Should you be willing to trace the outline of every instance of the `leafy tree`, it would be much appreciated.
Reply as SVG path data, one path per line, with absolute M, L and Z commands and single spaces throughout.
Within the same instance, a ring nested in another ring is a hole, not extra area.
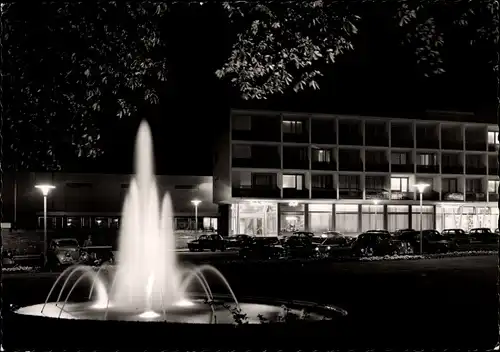
M 237 29 L 237 37 L 228 60 L 216 73 L 219 78 L 228 78 L 233 85 L 238 88 L 244 99 L 265 99 L 274 94 L 282 94 L 291 88 L 296 92 L 306 88 L 319 89 L 318 79 L 326 68 L 325 63 L 333 64 L 339 55 L 353 49 L 353 38 L 358 32 L 357 24 L 363 19 L 362 13 L 367 13 L 377 7 L 383 6 L 387 13 L 392 14 L 395 30 L 401 32 L 401 43 L 412 47 L 423 75 L 428 76 L 444 73 L 442 54 L 444 42 L 444 29 L 455 31 L 462 29 L 461 35 L 468 35 L 471 44 L 485 43 L 497 46 L 499 34 L 498 1 L 474 1 L 470 0 L 456 1 L 391 2 L 356 2 L 350 3 L 318 0 L 298 2 L 267 1 L 263 2 L 245 1 L 225 2 L 223 6 Z
M 163 2 L 90 2 L 50 2 L 30 4 L 28 10 L 23 3 L 14 3 L 2 6 L 4 63 L 4 119 L 5 125 L 4 141 L 5 159 L 16 165 L 6 165 L 18 169 L 33 167 L 41 167 L 45 169 L 58 169 L 61 159 L 75 155 L 81 157 L 96 157 L 102 152 L 99 146 L 100 136 L 98 119 L 103 115 L 122 117 L 134 113 L 140 101 L 157 104 L 156 81 L 166 81 L 166 61 L 154 52 L 163 45 L 160 36 L 159 21 L 167 8 Z

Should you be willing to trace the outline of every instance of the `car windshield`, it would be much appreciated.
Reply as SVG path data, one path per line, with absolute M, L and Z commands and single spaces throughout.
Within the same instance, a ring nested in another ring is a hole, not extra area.
M 67 239 L 69 240 L 59 240 L 56 242 L 57 246 L 62 247 L 78 247 L 78 242 L 75 240 Z
M 325 239 L 320 237 L 314 237 L 311 239 L 314 244 L 320 244 L 325 241 Z
M 328 245 L 337 244 L 339 240 L 338 236 L 337 238 L 332 238 L 326 239 L 323 243 L 323 245 Z

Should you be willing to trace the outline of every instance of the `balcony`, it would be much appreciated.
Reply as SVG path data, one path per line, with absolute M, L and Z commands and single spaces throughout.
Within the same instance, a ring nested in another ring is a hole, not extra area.
M 336 189 L 313 188 L 312 188 L 311 192 L 313 200 L 314 199 L 337 199 L 337 193 Z
M 389 146 L 389 141 L 387 128 L 387 124 L 382 122 L 376 122 L 367 121 L 365 124 L 365 146 L 381 146 L 385 147 Z
M 347 162 L 339 164 L 339 171 L 363 171 L 363 165 L 361 161 L 357 162 L 353 162 L 347 163 Z
M 308 170 L 309 168 L 308 149 L 303 147 L 283 147 L 283 169 L 301 169 Z
M 465 133 L 465 146 L 466 150 L 473 151 L 487 151 L 488 146 L 487 145 L 487 131 L 484 127 L 468 126 L 467 125 Z
M 463 141 L 462 127 L 455 125 L 441 125 L 441 148 L 449 150 L 463 150 L 464 146 Z
M 391 191 L 391 200 L 414 200 L 414 192 L 405 192 L 395 191 Z
M 413 173 L 414 171 L 414 164 L 392 164 L 391 167 L 391 172 L 396 173 Z
M 432 201 L 439 201 L 440 196 L 439 193 L 439 192 L 431 190 L 431 191 L 424 192 L 422 195 L 423 200 Z M 418 197 L 420 197 L 419 194 Z
M 414 148 L 413 127 L 410 123 L 406 123 L 391 123 L 391 147 L 410 148 Z
M 439 166 L 437 165 L 417 165 L 417 173 L 439 173 Z
M 486 175 L 487 173 L 487 168 L 483 166 L 466 166 L 466 174 L 473 175 Z
M 491 175 L 498 175 L 498 167 L 490 167 L 488 170 L 488 174 Z
M 284 118 L 282 127 L 283 129 L 283 142 L 305 143 L 309 143 L 308 120 L 306 119 L 296 120 L 292 120 Z
M 311 164 L 311 169 L 314 170 L 331 171 L 335 171 L 337 170 L 337 166 L 336 162 L 317 162 L 313 161 Z
M 466 144 L 466 150 L 469 151 L 486 151 L 486 143 L 468 142 Z
M 441 143 L 441 147 L 442 149 L 451 150 L 463 150 L 464 146 L 463 145 L 463 141 L 459 140 L 442 140 Z
M 464 194 L 460 192 L 445 192 L 447 193 L 443 193 L 442 199 L 444 200 L 442 201 L 463 201 L 464 199 Z
M 416 134 L 417 148 L 430 149 L 439 149 L 439 125 L 432 123 L 425 123 L 423 124 L 417 124 L 416 129 Z
M 488 151 L 493 152 L 497 152 L 498 150 L 498 144 L 488 144 Z
M 369 172 L 389 172 L 389 164 L 387 163 L 366 163 L 365 166 L 365 170 Z
M 340 120 L 338 121 L 339 131 L 339 144 L 344 145 L 359 145 L 359 146 L 363 145 L 363 137 L 361 125 L 361 121 Z
M 350 189 L 340 188 L 339 191 L 339 198 L 342 199 L 362 199 L 363 195 L 363 193 L 361 190 L 357 189 Z
M 232 118 L 232 140 L 253 141 L 272 141 L 277 142 L 281 141 L 281 119 L 277 116 L 244 116 L 234 115 Z
M 499 198 L 499 195 L 496 193 L 489 193 L 489 201 L 492 202 L 498 202 Z
M 258 157 L 251 158 L 232 158 L 232 167 L 241 168 L 273 168 L 277 169 L 281 168 L 281 163 L 279 157 L 273 157 L 269 156 L 265 158 L 256 158 Z
M 283 198 L 290 199 L 308 199 L 309 197 L 309 191 L 308 189 L 304 189 L 300 190 L 293 188 L 283 188 Z
M 464 172 L 464 167 L 461 165 L 452 165 L 454 166 L 448 165 L 441 165 L 441 173 L 446 174 L 463 174 Z
M 365 198 L 371 200 L 376 200 L 374 199 L 381 200 L 389 200 L 390 196 L 389 197 L 390 192 L 384 189 L 365 189 Z
M 325 119 L 313 118 L 311 121 L 311 142 L 319 144 L 337 144 L 336 125 L 336 121 L 332 119 L 333 120 Z
M 281 195 L 280 189 L 276 186 L 272 187 L 268 186 L 269 187 L 249 186 L 242 186 L 238 187 L 232 187 L 232 197 L 241 198 L 265 198 L 280 199 Z
M 486 194 L 478 191 L 476 192 L 467 192 L 466 195 L 466 201 L 486 201 Z

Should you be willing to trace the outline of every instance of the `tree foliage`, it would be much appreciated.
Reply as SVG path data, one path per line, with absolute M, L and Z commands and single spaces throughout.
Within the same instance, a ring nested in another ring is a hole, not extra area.
M 265 99 L 274 94 L 281 94 L 290 88 L 296 91 L 309 87 L 319 89 L 318 77 L 322 76 L 322 62 L 333 64 L 338 56 L 353 48 L 353 39 L 358 31 L 356 24 L 363 20 L 361 13 L 367 13 L 366 7 L 371 5 L 369 1 L 348 3 L 322 0 L 311 1 L 297 2 L 268 1 L 264 2 L 244 1 L 225 2 L 223 6 L 232 20 L 239 25 L 237 38 L 227 61 L 216 73 L 218 77 L 228 79 L 240 92 L 244 99 Z M 372 1 L 371 6 L 384 6 L 393 13 L 394 30 L 401 32 L 401 43 L 413 49 L 418 63 L 424 76 L 436 75 L 446 72 L 443 66 L 442 53 L 444 42 L 444 28 L 455 30 L 466 28 L 466 34 L 470 36 L 470 43 L 484 42 L 494 45 L 498 44 L 498 1 L 482 1 L 464 0 L 452 1 L 389 2 L 384 5 Z M 242 19 L 247 24 L 241 28 Z
M 29 167 L 58 168 L 60 160 L 66 156 L 95 157 L 101 152 L 99 145 L 100 136 L 98 119 L 103 114 L 121 117 L 133 113 L 137 108 L 138 99 L 153 104 L 159 102 L 154 82 L 166 80 L 166 62 L 153 53 L 162 45 L 159 27 L 159 20 L 167 9 L 165 3 L 100 1 L 96 2 L 60 2 L 32 3 L 28 11 L 23 3 L 14 3 L 4 6 L 2 17 L 4 24 L 3 46 L 5 62 L 4 90 L 5 139 L 6 160 L 17 161 L 11 166 L 20 169 Z

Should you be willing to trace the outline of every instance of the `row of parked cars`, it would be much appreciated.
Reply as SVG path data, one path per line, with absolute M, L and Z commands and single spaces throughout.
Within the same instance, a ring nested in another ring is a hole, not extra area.
M 491 244 L 498 242 L 498 231 L 493 232 L 487 228 L 476 228 L 466 232 L 461 229 L 446 229 L 441 232 L 434 230 L 425 230 L 421 232 L 413 229 L 406 229 L 398 230 L 392 233 L 384 230 L 373 230 L 367 231 L 357 236 L 349 236 L 333 231 L 328 231 L 319 235 L 311 232 L 299 231 L 291 234 L 271 237 L 265 236 L 235 235 L 224 238 L 217 234 L 211 234 L 203 235 L 188 244 L 189 250 L 193 251 L 212 250 L 238 249 L 241 258 L 267 259 L 285 257 L 321 257 L 341 254 L 346 255 L 359 256 L 409 254 L 420 253 L 420 247 L 423 253 L 440 253 L 458 250 L 461 247 L 476 243 Z

